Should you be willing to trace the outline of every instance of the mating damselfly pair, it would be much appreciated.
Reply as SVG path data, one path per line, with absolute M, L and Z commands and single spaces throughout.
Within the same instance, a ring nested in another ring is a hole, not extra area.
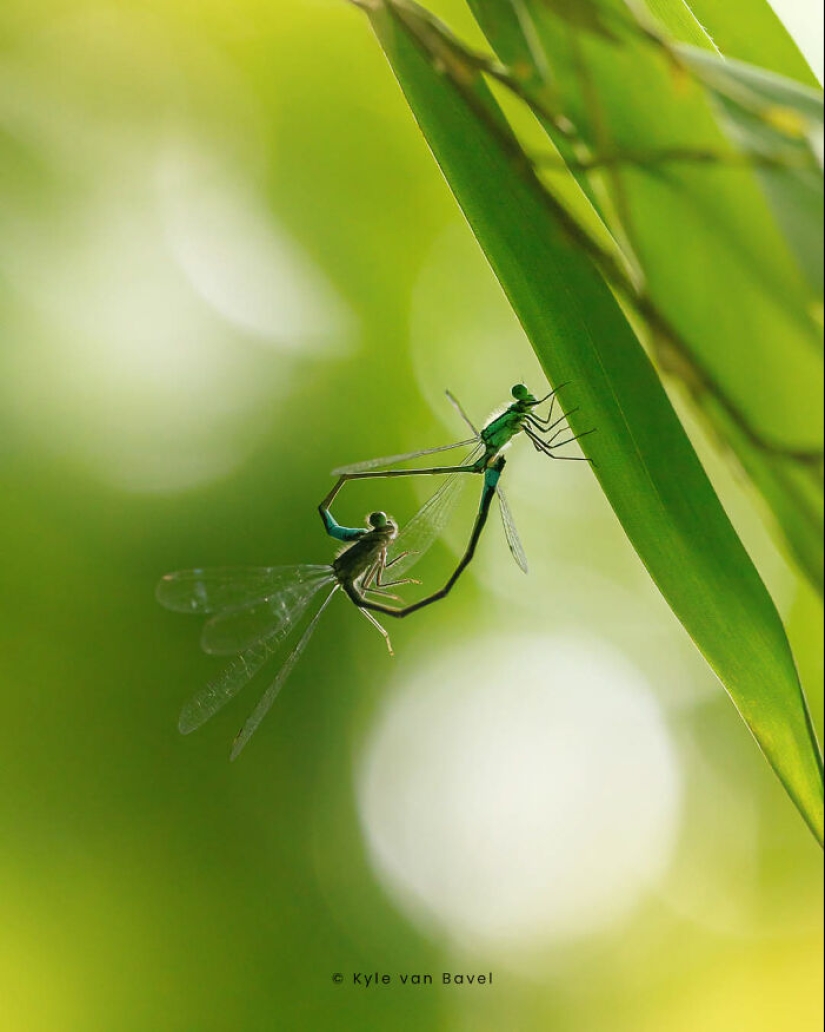
M 526 559 L 500 482 L 506 461 L 503 453 L 515 437 L 523 433 L 540 453 L 556 459 L 587 460 L 584 456 L 561 454 L 557 451 L 586 434 L 571 434 L 566 423 L 569 412 L 554 415 L 559 388 L 538 399 L 521 383 L 512 388 L 512 401 L 478 431 L 449 391 L 447 396 L 474 435 L 463 441 L 401 455 L 383 457 L 333 470 L 339 479 L 318 508 L 327 534 L 344 544 L 331 564 L 269 567 L 234 567 L 184 570 L 164 576 L 157 587 L 157 600 L 170 610 L 208 615 L 201 637 L 201 646 L 207 653 L 236 657 L 222 672 L 183 707 L 178 725 L 183 734 L 193 731 L 223 707 L 258 673 L 304 616 L 316 596 L 324 595 L 321 603 L 234 740 L 231 758 L 237 757 L 273 703 L 306 646 L 334 595 L 341 590 L 383 637 L 391 654 L 390 637 L 373 612 L 401 619 L 446 597 L 473 557 L 495 495 L 498 499 L 506 539 L 515 561 L 526 572 Z M 440 486 L 402 529 L 383 511 L 370 513 L 365 527 L 352 528 L 339 525 L 330 512 L 331 504 L 348 481 L 424 475 L 440 477 Z M 453 573 L 439 590 L 407 605 L 391 605 L 403 601 L 390 590 L 418 581 L 404 576 L 438 538 L 456 507 L 468 474 L 482 475 L 482 492 L 468 544 Z M 409 469 L 397 466 L 429 455 L 470 448 L 458 464 Z M 538 407 L 549 400 L 547 416 L 539 416 Z

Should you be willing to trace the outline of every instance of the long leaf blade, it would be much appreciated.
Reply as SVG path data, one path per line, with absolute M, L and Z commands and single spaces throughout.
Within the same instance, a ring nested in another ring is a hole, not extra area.
M 574 381 L 581 410 L 601 431 L 583 441 L 602 486 L 628 536 L 660 590 L 724 684 L 806 822 L 821 842 L 823 819 L 821 760 L 785 632 L 770 596 L 726 516 L 672 408 L 652 366 L 607 285 L 577 243 L 576 233 L 536 178 L 480 74 L 457 61 L 448 41 L 433 21 L 411 3 L 386 2 L 368 10 L 370 20 L 423 133 L 552 382 Z
M 611 44 L 591 35 L 559 32 L 566 24 L 541 0 L 469 0 L 479 22 L 503 62 L 514 67 L 533 53 L 553 72 L 557 105 L 571 117 L 596 160 L 604 158 L 603 181 L 612 201 L 603 207 L 616 234 L 631 245 L 643 279 L 645 315 L 660 365 L 682 381 L 718 436 L 724 439 L 768 504 L 801 570 L 820 591 L 823 578 L 823 547 L 811 547 L 810 526 L 822 537 L 821 507 L 813 502 L 811 488 L 821 487 L 822 431 L 821 397 L 822 367 L 818 312 L 820 301 L 817 214 L 821 201 L 812 170 L 751 169 L 751 154 L 730 145 L 730 124 L 707 80 L 711 73 L 729 79 L 746 74 L 745 66 L 730 66 L 709 50 L 677 45 L 663 38 L 654 46 L 642 36 L 621 0 L 594 0 L 605 17 L 617 18 L 623 35 Z M 696 36 L 684 32 L 684 0 L 661 0 L 654 8 L 680 40 Z M 761 75 L 797 103 L 815 103 L 814 93 L 790 80 Z M 666 152 L 703 155 L 710 160 L 656 161 Z M 777 483 L 806 481 L 788 504 Z M 541 103 L 548 85 L 524 87 L 531 103 Z

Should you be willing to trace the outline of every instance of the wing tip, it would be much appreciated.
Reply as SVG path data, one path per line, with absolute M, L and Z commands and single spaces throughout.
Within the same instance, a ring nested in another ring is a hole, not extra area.
M 175 575 L 171 573 L 167 573 L 162 576 L 160 580 L 155 584 L 154 595 L 157 602 L 168 609 L 170 606 L 169 600 L 165 597 L 167 591 Z
M 183 735 L 188 735 L 199 727 L 203 723 L 205 718 L 199 708 L 195 707 L 191 703 L 187 703 L 182 707 L 178 720 L 178 731 Z
M 243 729 L 241 729 L 234 739 L 230 753 L 229 761 L 232 762 L 236 760 L 247 743 L 249 736 L 243 737 Z

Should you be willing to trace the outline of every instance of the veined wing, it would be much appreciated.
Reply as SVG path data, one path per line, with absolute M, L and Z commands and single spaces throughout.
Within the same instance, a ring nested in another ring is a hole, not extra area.
M 393 579 L 410 569 L 434 543 L 448 523 L 459 502 L 467 481 L 467 474 L 455 473 L 446 476 L 437 491 L 428 499 L 403 528 L 394 542 L 388 557 L 392 565 L 387 574 Z M 393 562 L 393 557 L 402 556 Z
M 326 598 L 309 624 L 295 647 L 289 655 L 274 680 L 266 690 L 253 711 L 235 738 L 230 757 L 231 761 L 236 759 L 272 705 L 292 670 L 308 643 L 322 615 L 338 588 L 337 584 Z
M 240 655 L 214 679 L 184 705 L 180 714 L 178 726 L 181 733 L 187 734 L 198 728 L 232 699 L 241 688 L 245 686 L 274 652 L 276 645 L 264 640 Z
M 221 611 L 206 622 L 201 635 L 201 646 L 208 654 L 229 655 L 243 652 L 264 641 L 274 648 L 300 619 L 315 596 L 323 587 L 334 582 L 335 578 L 330 566 L 296 566 L 284 569 L 290 572 L 271 584 L 272 592 L 250 603 Z
M 212 613 L 253 603 L 269 596 L 294 579 L 296 572 L 329 569 L 321 566 L 296 565 L 275 567 L 225 567 L 177 571 L 164 576 L 156 587 L 156 598 L 161 605 L 174 611 L 193 613 Z
M 523 547 L 516 529 L 510 509 L 501 487 L 497 485 L 496 490 L 499 502 L 499 506 L 506 539 L 512 555 L 516 562 L 523 572 L 528 573 L 528 566 Z
M 335 475 L 363 472 L 384 467 L 391 467 L 410 460 L 425 456 L 478 444 L 478 437 L 462 441 L 409 453 L 377 458 L 337 468 L 331 472 Z
M 476 436 L 479 437 L 479 432 L 465 411 L 462 405 L 451 391 L 447 390 L 445 393 L 449 401 L 462 419 Z
M 459 502 L 467 481 L 467 473 L 448 474 L 436 492 L 427 500 L 402 529 L 389 552 L 389 561 L 405 552 L 409 553 L 394 562 L 391 569 L 393 578 L 406 572 L 426 553 L 447 526 Z M 482 454 L 482 447 L 479 443 L 459 464 L 466 465 Z

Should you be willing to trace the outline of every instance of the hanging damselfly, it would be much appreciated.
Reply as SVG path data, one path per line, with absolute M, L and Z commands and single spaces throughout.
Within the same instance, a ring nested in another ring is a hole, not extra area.
M 566 421 L 575 409 L 555 415 L 557 393 L 567 384 L 562 384 L 541 398 L 536 398 L 524 384 L 517 384 L 510 390 L 513 401 L 492 415 L 480 430 L 476 428 L 457 399 L 448 391 L 446 396 L 475 436 L 462 441 L 403 454 L 376 458 L 332 470 L 340 478 L 321 506 L 328 506 L 346 482 L 375 478 L 415 476 L 443 476 L 444 480 L 437 490 L 424 504 L 405 527 L 405 545 L 410 555 L 425 552 L 440 535 L 450 520 L 458 504 L 469 473 L 483 474 L 492 469 L 504 451 L 519 434 L 525 434 L 538 452 L 557 460 L 590 461 L 586 456 L 562 454 L 559 450 L 594 431 L 572 434 Z M 507 543 L 515 561 L 527 573 L 527 560 L 499 477 L 494 484 Z M 421 468 L 393 468 L 403 463 L 425 456 L 470 447 L 469 451 L 458 464 Z M 542 418 L 537 411 L 538 407 L 548 400 L 550 405 L 547 415 Z M 411 559 L 402 559 L 396 570 L 400 573 L 407 569 Z
M 186 570 L 166 575 L 157 587 L 157 599 L 170 610 L 208 615 L 200 640 L 205 652 L 234 656 L 233 662 L 183 707 L 178 725 L 183 734 L 193 731 L 221 709 L 264 667 L 320 594 L 326 592 L 321 603 L 234 740 L 231 756 L 234 760 L 260 724 L 307 645 L 329 603 L 341 589 L 385 639 L 389 652 L 393 652 L 388 632 L 368 610 L 403 618 L 445 597 L 471 561 L 486 523 L 493 496 L 497 496 L 508 546 L 519 566 L 526 571 L 526 560 L 500 482 L 505 463 L 503 452 L 515 436 L 524 432 L 539 451 L 553 458 L 578 459 L 582 457 L 556 454 L 556 450 L 585 435 L 571 435 L 566 425 L 567 412 L 554 418 L 555 390 L 538 400 L 521 383 L 512 389 L 513 402 L 477 431 L 456 399 L 447 395 L 475 436 L 446 446 L 377 459 L 336 470 L 340 478 L 319 507 L 327 533 L 345 545 L 331 564 L 244 568 L 236 567 Z M 400 532 L 394 521 L 381 511 L 370 514 L 367 527 L 349 528 L 337 524 L 330 511 L 330 504 L 349 480 L 414 475 L 445 475 L 444 482 Z M 437 539 L 451 517 L 466 479 L 464 472 L 484 475 L 479 505 L 467 547 L 448 581 L 434 593 L 407 605 L 393 606 L 383 599 L 402 602 L 390 589 L 414 582 L 403 576 Z M 404 461 L 463 447 L 471 448 L 460 464 L 419 469 L 386 469 Z M 534 410 L 548 399 L 552 402 L 546 418 Z M 394 579 L 384 580 L 388 570 Z
M 486 473 L 480 506 L 467 549 L 453 574 L 441 589 L 407 607 L 394 607 L 377 599 L 402 600 L 390 590 L 415 581 L 398 576 L 400 564 L 409 560 L 408 567 L 421 556 L 422 550 L 409 551 L 406 530 L 400 533 L 393 519 L 382 512 L 373 512 L 362 529 L 340 526 L 326 509 L 321 507 L 327 534 L 346 544 L 331 564 L 270 567 L 233 567 L 185 570 L 165 575 L 157 585 L 156 596 L 161 605 L 175 611 L 209 616 L 201 634 L 201 647 L 210 654 L 237 657 L 213 680 L 184 705 L 179 718 L 179 731 L 189 734 L 218 712 L 261 670 L 300 621 L 316 597 L 325 592 L 323 600 L 234 740 L 230 759 L 235 759 L 266 715 L 308 643 L 333 596 L 341 589 L 382 636 L 391 654 L 393 649 L 387 631 L 368 610 L 376 606 L 380 612 L 396 616 L 407 615 L 445 597 L 471 560 L 486 520 L 496 483 L 505 463 L 503 457 Z M 395 579 L 384 579 L 388 570 Z

